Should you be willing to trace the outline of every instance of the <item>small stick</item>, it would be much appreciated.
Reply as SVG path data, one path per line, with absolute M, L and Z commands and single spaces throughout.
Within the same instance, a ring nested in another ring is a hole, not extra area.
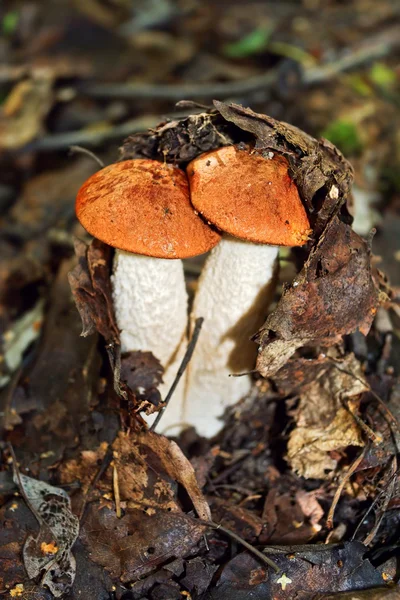
M 109 466 L 113 457 L 112 448 L 110 444 L 101 463 L 93 479 L 89 484 L 85 492 L 83 492 L 83 496 L 81 509 L 79 515 L 79 520 L 81 521 L 83 517 L 87 502 L 89 494 L 94 488 L 99 480 L 105 472 Z
M 154 432 L 167 407 L 170 400 L 182 376 L 183 375 L 192 356 L 199 336 L 204 319 L 200 316 L 195 322 L 194 330 L 190 341 L 188 344 L 187 349 L 179 368 L 177 374 L 169 391 L 165 399 L 165 405 L 159 412 L 157 417 L 151 426 L 149 431 Z
M 391 423 L 400 433 L 400 424 L 398 420 L 393 413 L 385 403 L 381 397 L 373 390 L 367 381 L 361 378 L 354 373 L 338 365 L 336 359 L 330 358 L 330 362 L 340 371 L 344 373 L 349 375 L 367 387 L 368 391 L 377 401 L 381 407 L 386 413 L 390 417 Z
M 81 153 L 79 154 L 84 154 L 88 156 L 94 160 L 102 168 L 106 167 L 105 166 L 104 162 L 94 153 L 88 149 L 84 147 L 77 145 L 71 145 L 69 149 L 70 153 L 72 154 Z
M 392 462 L 391 468 L 392 474 L 389 481 L 385 487 L 385 495 L 382 507 L 381 507 L 379 517 L 377 514 L 375 525 L 363 541 L 362 543 L 366 546 L 371 544 L 376 534 L 379 529 L 387 509 L 390 501 L 393 496 L 394 489 L 396 481 L 395 477 L 397 473 L 397 461 L 396 456 L 394 456 Z
M 239 543 L 273 569 L 278 574 L 281 570 L 276 563 L 269 558 L 262 552 L 260 551 L 234 532 L 212 521 L 205 521 L 196 519 L 196 521 L 212 529 L 221 531 Z
M 393 474 L 388 482 L 385 486 L 378 494 L 363 516 L 356 528 L 352 536 L 350 541 L 354 541 L 356 538 L 356 536 L 363 523 L 379 501 L 383 494 L 385 494 L 389 486 L 395 478 L 400 473 L 400 469 L 397 469 Z
M 116 509 L 116 514 L 117 518 L 121 518 L 121 511 L 120 498 L 119 485 L 118 472 L 116 467 L 114 463 L 113 470 L 113 488 L 115 501 Z
M 329 529 L 332 529 L 333 525 L 333 521 L 335 509 L 340 497 L 344 487 L 347 481 L 348 481 L 364 458 L 368 447 L 366 445 L 363 450 L 358 457 L 354 460 L 349 469 L 342 479 L 336 491 L 327 517 L 326 524 Z

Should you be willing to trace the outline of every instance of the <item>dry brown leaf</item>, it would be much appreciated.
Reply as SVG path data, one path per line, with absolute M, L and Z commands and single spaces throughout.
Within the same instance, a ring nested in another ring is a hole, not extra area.
M 368 332 L 378 308 L 378 291 L 371 276 L 370 253 L 367 243 L 358 236 L 349 226 L 334 218 L 325 231 L 316 247 L 312 251 L 303 269 L 284 293 L 277 307 L 267 319 L 265 324 L 255 338 L 259 344 L 257 368 L 264 377 L 271 377 L 283 366 L 299 347 L 310 345 L 330 346 L 340 342 L 343 336 L 359 329 L 365 336 Z
M 97 331 L 105 338 L 106 342 L 119 345 L 119 332 L 115 320 L 111 293 L 110 272 L 111 248 L 94 238 L 89 246 L 79 240 L 75 240 L 75 251 L 78 258 L 78 265 L 69 273 L 68 278 L 76 304 L 82 320 L 83 327 L 82 336 L 87 336 Z
M 209 507 L 198 485 L 194 470 L 189 460 L 185 457 L 180 448 L 174 441 L 169 440 L 165 437 L 151 432 L 145 432 L 138 435 L 138 443 L 148 450 L 153 451 L 161 462 L 162 467 L 168 475 L 183 486 L 188 494 L 199 517 L 204 520 L 211 520 L 211 515 Z
M 40 131 L 43 125 L 43 121 L 51 106 L 52 100 L 52 79 L 48 77 L 37 78 L 25 80 L 16 84 L 6 99 L 0 112 L 0 149 L 5 149 L 9 150 L 19 148 L 34 139 Z
M 114 577 L 119 578 L 124 582 L 134 581 L 172 559 L 185 556 L 203 535 L 205 528 L 195 520 L 182 513 L 173 513 L 157 509 L 151 514 L 146 513 L 141 509 L 128 508 L 122 518 L 117 518 L 115 512 L 105 507 L 99 510 L 97 505 L 91 504 L 81 530 L 81 539 L 90 552 L 91 560 L 102 566 Z
M 360 365 L 352 353 L 343 360 L 334 362 L 329 357 L 321 358 L 314 361 L 299 360 L 290 362 L 277 376 L 278 387 L 284 380 L 294 382 L 293 388 L 299 387 L 300 402 L 294 414 L 296 427 L 290 434 L 287 457 L 294 471 L 307 478 L 325 478 L 337 466 L 337 460 L 328 453 L 349 446 L 362 446 L 363 442 L 360 429 L 352 415 L 342 402 L 347 401 L 350 409 L 357 411 L 358 402 L 351 399 L 368 390 L 368 386 L 364 381 Z M 302 372 L 307 373 L 302 386 L 298 383 Z M 283 383 L 282 387 L 288 391 L 287 385 Z M 291 373 L 298 373 L 292 379 Z

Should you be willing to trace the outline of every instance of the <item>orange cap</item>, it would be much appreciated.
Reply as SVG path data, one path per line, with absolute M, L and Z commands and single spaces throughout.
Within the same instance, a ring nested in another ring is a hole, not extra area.
M 237 237 L 257 243 L 291 246 L 303 245 L 307 241 L 310 230 L 309 221 L 296 186 L 289 176 L 287 160 L 282 156 L 271 153 L 271 158 L 265 158 L 246 147 L 243 151 L 236 146 L 228 146 L 201 155 L 190 163 L 187 168 L 192 204 L 206 219 L 223 231 Z
M 184 258 L 198 255 L 207 252 L 219 242 L 221 236 L 207 225 L 197 214 L 190 202 L 188 183 L 185 173 L 181 169 L 152 160 L 144 159 L 136 159 L 113 164 L 99 171 L 89 178 L 79 190 L 76 201 L 76 214 L 83 227 L 92 235 L 113 247 L 130 252 L 160 258 Z

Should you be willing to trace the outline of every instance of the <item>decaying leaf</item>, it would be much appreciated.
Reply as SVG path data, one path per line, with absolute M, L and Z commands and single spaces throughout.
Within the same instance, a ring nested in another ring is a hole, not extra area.
M 75 240 L 75 251 L 78 258 L 78 264 L 69 274 L 69 281 L 76 304 L 81 317 L 83 326 L 82 335 L 86 336 L 98 331 L 105 339 L 107 343 L 119 344 L 119 332 L 115 320 L 111 294 L 110 271 L 111 248 L 95 238 L 89 246 L 79 240 Z
M 183 454 L 178 445 L 164 436 L 149 432 L 145 432 L 129 437 L 121 432 L 113 446 L 117 453 L 119 463 L 121 467 L 122 493 L 126 482 L 138 482 L 139 470 L 141 474 L 139 487 L 143 496 L 132 497 L 129 488 L 125 489 L 126 498 L 133 502 L 145 502 L 166 493 L 169 481 L 171 486 L 178 482 L 183 486 L 191 499 L 199 517 L 204 520 L 210 520 L 211 516 L 209 507 L 198 485 L 193 468 L 188 459 Z M 145 489 L 151 482 L 154 486 L 145 494 Z M 158 483 L 154 481 L 154 473 L 159 477 Z M 174 496 L 172 488 L 166 495 Z
M 315 345 L 330 346 L 339 342 L 343 336 L 359 329 L 365 336 L 368 332 L 378 308 L 378 293 L 371 275 L 370 254 L 367 244 L 349 226 L 334 218 L 325 230 L 318 244 L 312 251 L 302 270 L 282 296 L 277 307 L 267 319 L 265 324 L 255 338 L 259 344 L 257 368 L 264 377 L 271 377 L 283 366 L 299 347 L 311 344 Z
M 296 425 L 289 438 L 287 456 L 293 469 L 300 475 L 309 478 L 325 478 L 336 466 L 338 461 L 328 453 L 349 446 L 359 446 L 363 445 L 360 429 L 349 409 L 357 410 L 358 402 L 351 400 L 369 390 L 364 380 L 360 365 L 354 356 L 350 354 L 340 361 L 325 357 L 314 360 L 299 359 L 290 361 L 276 376 L 277 385 L 284 391 L 298 394 L 300 399 L 294 414 Z
M 23 548 L 24 565 L 30 580 L 40 576 L 42 585 L 46 585 L 55 597 L 63 596 L 72 586 L 75 578 L 76 568 L 75 558 L 72 554 L 71 549 L 79 534 L 79 522 L 76 516 L 72 514 L 69 496 L 64 490 L 21 474 L 15 468 L 14 479 L 27 503 L 40 524 L 39 532 L 36 537 L 29 535 Z
M 320 521 L 325 513 L 317 499 L 315 492 L 306 492 L 299 487 L 299 482 L 291 475 L 280 476 L 269 491 L 265 499 L 262 515 L 263 529 L 258 542 L 265 544 L 304 544 L 310 541 L 321 529 Z
M 93 504 L 89 507 L 87 516 L 82 527 L 81 538 L 91 553 L 91 559 L 105 568 L 114 577 L 120 577 L 123 582 L 134 581 L 174 558 L 187 555 L 204 533 L 205 528 L 195 520 L 182 513 L 170 512 L 157 509 L 150 514 L 141 509 L 127 508 L 123 517 L 118 519 L 114 511 L 104 506 L 101 510 Z
M 122 383 L 125 383 L 139 401 L 144 400 L 150 401 L 153 405 L 158 405 L 161 400 L 161 396 L 157 388 L 162 381 L 162 377 L 164 370 L 159 360 L 150 352 L 145 352 L 138 351 L 125 354 L 121 357 L 121 371 L 120 375 Z
M 200 519 L 211 520 L 210 509 L 199 487 L 192 465 L 182 452 L 177 444 L 161 435 L 152 432 L 130 433 L 120 432 L 112 446 L 113 454 L 113 464 L 118 474 L 120 500 L 130 508 L 151 509 L 160 509 L 176 513 L 181 511 L 177 496 L 177 484 L 182 485 L 191 500 Z M 106 448 L 103 444 L 97 451 L 85 451 L 81 453 L 81 459 L 68 461 L 61 469 L 61 479 L 63 483 L 69 483 L 77 479 L 86 484 L 94 477 L 100 461 L 104 458 Z M 113 494 L 113 470 L 109 467 L 98 484 L 103 492 Z
M 8 96 L 3 105 L 0 114 L 0 148 L 9 150 L 19 148 L 34 139 L 38 134 L 42 127 L 43 120 L 51 106 L 52 100 L 52 86 L 53 82 L 51 77 L 36 77 L 38 78 L 25 80 L 16 84 Z

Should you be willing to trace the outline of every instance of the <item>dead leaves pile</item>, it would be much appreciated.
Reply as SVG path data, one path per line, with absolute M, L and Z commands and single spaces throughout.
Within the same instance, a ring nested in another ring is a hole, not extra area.
M 106 452 L 105 444 L 95 452 L 83 452 L 80 460 L 67 462 L 62 468 L 62 482 L 70 483 L 78 478 L 84 485 L 89 497 L 84 494 L 82 498 L 89 503 L 83 521 L 81 539 L 91 553 L 91 559 L 109 571 L 111 576 L 126 582 L 135 580 L 174 558 L 187 555 L 197 543 L 205 531 L 204 525 L 193 517 L 184 513 L 178 498 L 179 485 L 185 490 L 198 517 L 205 522 L 211 519 L 210 509 L 198 485 L 192 466 L 175 442 L 154 433 L 147 432 L 130 435 L 121 432 L 112 446 L 112 463 L 106 470 L 95 490 L 90 490 L 90 485 Z M 122 517 L 118 518 L 115 506 L 118 502 Z

